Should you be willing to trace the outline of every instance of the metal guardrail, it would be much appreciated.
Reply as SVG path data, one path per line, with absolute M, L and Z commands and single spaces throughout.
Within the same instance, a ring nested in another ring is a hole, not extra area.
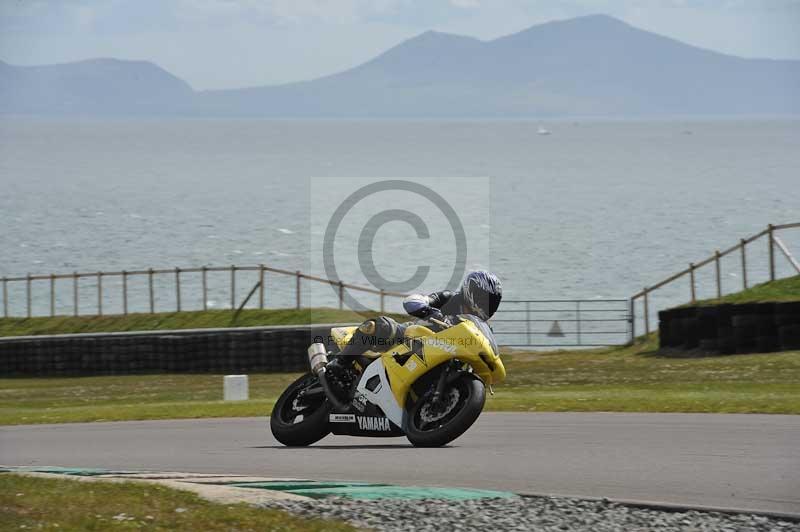
M 631 317 L 629 313 L 629 299 L 557 299 L 535 300 L 504 300 L 501 307 L 492 319 L 491 323 L 499 344 L 511 347 L 595 347 L 627 344 L 629 340 Z
M 13 283 L 24 283 L 25 317 L 34 316 L 32 305 L 33 283 L 49 284 L 49 313 L 42 315 L 56 316 L 56 282 L 67 280 L 72 282 L 72 315 L 76 316 L 81 315 L 80 279 L 95 279 L 94 290 L 97 296 L 95 311 L 82 314 L 103 316 L 104 311 L 103 307 L 104 295 L 108 295 L 108 289 L 104 294 L 103 280 L 107 278 L 120 278 L 119 294 L 122 298 L 121 309 L 124 316 L 129 313 L 130 279 L 134 277 L 145 277 L 147 281 L 147 311 L 152 314 L 156 312 L 156 288 L 154 280 L 158 276 L 168 276 L 173 278 L 171 290 L 174 296 L 174 311 L 187 310 L 181 286 L 187 275 L 199 275 L 201 283 L 202 310 L 208 310 L 208 274 L 215 272 L 228 272 L 230 277 L 229 282 L 230 308 L 241 310 L 258 291 L 258 308 L 264 309 L 266 296 L 265 273 L 272 273 L 295 278 L 295 308 L 300 309 L 302 305 L 302 281 L 305 280 L 328 285 L 338 288 L 339 309 L 343 309 L 344 289 L 379 295 L 379 309 L 384 312 L 386 297 L 406 297 L 403 293 L 375 289 L 328 279 L 300 272 L 270 267 L 263 265 L 253 266 L 200 267 L 190 268 L 131 270 L 104 272 L 76 272 L 65 274 L 33 275 L 0 278 L 2 289 L 2 317 L 10 317 L 9 302 L 9 285 Z M 257 272 L 258 280 L 245 298 L 237 302 L 237 272 Z M 168 311 L 159 308 L 159 312 Z
M 769 265 L 769 280 L 773 282 L 776 278 L 776 249 L 782 253 L 794 269 L 800 275 L 800 263 L 792 255 L 787 247 L 775 233 L 789 229 L 800 228 L 800 222 L 778 225 L 769 224 L 766 229 L 750 237 L 741 239 L 737 244 L 721 251 L 717 250 L 709 257 L 696 263 L 690 263 L 689 267 L 651 286 L 646 287 L 641 291 L 633 295 L 629 300 L 631 321 L 630 338 L 632 343 L 636 336 L 636 300 L 641 298 L 643 306 L 644 331 L 647 335 L 651 332 L 650 321 L 650 294 L 655 291 L 674 282 L 688 274 L 689 280 L 690 302 L 694 303 L 697 299 L 696 271 L 700 268 L 710 264 L 714 265 L 714 275 L 716 283 L 716 297 L 722 297 L 723 293 L 722 287 L 721 258 L 738 251 L 740 252 L 741 276 L 744 290 L 749 287 L 747 260 L 747 246 L 763 237 L 767 238 L 767 249 Z

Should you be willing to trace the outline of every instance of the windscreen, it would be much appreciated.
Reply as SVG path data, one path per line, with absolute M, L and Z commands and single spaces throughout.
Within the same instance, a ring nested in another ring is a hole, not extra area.
M 499 349 L 495 337 L 491 328 L 487 322 L 476 316 L 467 314 L 459 315 L 459 319 L 473 322 L 479 329 L 482 333 L 489 341 L 494 352 L 494 354 L 499 355 Z

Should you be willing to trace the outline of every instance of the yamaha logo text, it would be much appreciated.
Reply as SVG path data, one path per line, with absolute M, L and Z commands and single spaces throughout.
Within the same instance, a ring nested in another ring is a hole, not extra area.
M 382 417 L 373 417 L 357 416 L 358 425 L 361 430 L 378 431 L 390 431 L 391 429 L 388 418 Z

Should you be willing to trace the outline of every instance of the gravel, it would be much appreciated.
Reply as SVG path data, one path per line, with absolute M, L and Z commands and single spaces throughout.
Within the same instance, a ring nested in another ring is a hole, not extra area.
M 357 527 L 379 531 L 431 531 L 442 532 L 446 530 L 465 531 L 590 531 L 594 532 L 619 531 L 631 532 L 644 531 L 720 531 L 727 532 L 800 531 L 800 523 L 756 515 L 692 511 L 681 512 L 634 508 L 606 501 L 595 501 L 550 497 L 516 497 L 457 501 L 428 499 L 418 500 L 358 500 L 343 498 L 330 498 L 306 501 L 274 501 L 263 506 L 285 509 L 293 513 L 311 517 L 332 518 L 347 521 Z

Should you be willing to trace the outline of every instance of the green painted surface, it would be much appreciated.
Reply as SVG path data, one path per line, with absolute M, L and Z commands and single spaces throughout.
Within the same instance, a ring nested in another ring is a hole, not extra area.
M 227 482 L 223 485 L 238 487 L 243 487 L 265 489 L 280 491 L 295 492 L 299 490 L 320 489 L 332 489 L 352 487 L 385 486 L 385 484 L 378 484 L 351 482 L 328 482 L 318 481 L 303 480 L 299 481 L 277 481 L 247 482 Z
M 276 481 L 274 482 L 260 482 L 226 483 L 233 486 L 289 492 L 298 495 L 314 498 L 322 498 L 334 496 L 347 497 L 355 499 L 436 499 L 461 500 L 487 498 L 509 498 L 517 495 L 509 492 L 460 488 L 422 487 L 412 486 L 408 487 L 383 484 L 356 482 Z
M 323 498 L 335 496 L 366 500 L 385 499 L 430 499 L 463 500 L 487 498 L 508 498 L 517 496 L 511 492 L 458 488 L 403 486 L 375 483 L 343 481 L 339 482 L 329 481 L 294 480 L 290 481 L 220 482 L 219 485 L 278 491 L 291 493 L 312 498 Z M 50 473 L 75 476 L 94 476 L 133 473 L 129 471 L 118 471 L 94 468 L 80 468 L 23 466 L 24 467 L 0 467 L 0 472 L 27 472 Z

